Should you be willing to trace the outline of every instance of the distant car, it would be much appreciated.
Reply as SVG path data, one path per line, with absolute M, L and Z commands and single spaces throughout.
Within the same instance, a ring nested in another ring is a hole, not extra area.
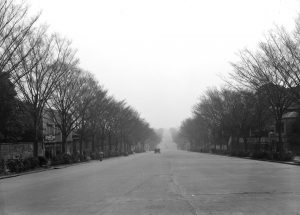
M 157 147 L 154 151 L 154 153 L 160 153 L 160 149 L 158 148 Z

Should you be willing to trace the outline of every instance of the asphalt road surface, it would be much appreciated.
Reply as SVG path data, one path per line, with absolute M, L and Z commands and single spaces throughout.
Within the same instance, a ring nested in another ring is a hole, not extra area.
M 290 165 L 211 155 L 172 150 L 174 151 L 164 151 L 160 154 L 155 154 L 151 152 L 106 160 L 99 162 L 95 161 L 65 168 L 52 170 L 0 180 L 0 214 L 92 214 L 115 215 L 122 214 L 126 215 L 161 214 L 240 214 L 300 214 L 300 167 Z

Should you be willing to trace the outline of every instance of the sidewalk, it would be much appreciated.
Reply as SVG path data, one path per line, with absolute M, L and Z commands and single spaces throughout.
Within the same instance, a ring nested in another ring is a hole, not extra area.
M 284 164 L 293 165 L 300 166 L 300 157 L 298 156 L 297 156 L 292 160 L 294 161 L 284 161 L 272 160 L 264 159 L 260 159 L 249 157 L 240 157 L 227 155 L 223 155 L 226 156 L 237 158 L 246 159 L 261 161 L 269 162 L 280 163 Z
M 297 156 L 291 161 L 284 161 L 270 160 L 262 160 L 265 161 L 280 163 L 292 165 L 295 165 L 300 166 L 300 157 L 298 156 Z M 255 160 L 259 160 L 257 159 L 252 159 Z
M 0 180 L 3 179 L 15 177 L 23 175 L 36 173 L 50 170 L 61 169 L 76 165 L 85 164 L 93 161 L 98 162 L 100 161 L 98 160 L 89 160 L 87 161 L 80 162 L 69 164 L 64 164 L 52 166 L 46 167 L 42 167 L 35 169 L 19 173 L 13 173 L 5 175 L 0 175 Z M 109 159 L 120 158 L 118 157 L 108 157 L 110 158 L 105 158 L 102 162 L 105 160 Z
M 88 160 L 90 161 L 85 161 L 76 163 L 68 164 L 64 164 L 53 166 L 46 167 L 42 167 L 27 171 L 19 173 L 13 173 L 5 175 L 0 175 L 0 180 L 3 179 L 15 177 L 23 175 L 31 174 L 41 172 L 50 170 L 66 168 L 71 166 L 83 164 L 87 163 L 94 160 Z

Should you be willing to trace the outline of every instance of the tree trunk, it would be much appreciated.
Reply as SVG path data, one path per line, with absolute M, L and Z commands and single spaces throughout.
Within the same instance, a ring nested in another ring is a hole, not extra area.
M 248 150 L 247 138 L 246 137 L 242 138 L 244 139 L 244 149 L 246 153 Z
M 73 144 L 72 142 L 73 146 L 73 154 L 78 154 L 77 149 L 77 142 L 73 140 Z
M 81 128 L 80 143 L 80 154 L 83 155 L 83 143 L 84 129 L 84 119 L 83 117 L 81 124 Z
M 282 126 L 281 119 L 278 119 L 276 122 L 278 134 L 278 141 L 277 148 L 277 152 L 282 152 L 283 150 L 282 134 Z
M 66 132 L 63 128 L 62 135 L 62 153 L 65 154 L 66 152 L 67 135 Z
M 105 136 L 104 129 L 102 129 L 101 136 L 101 151 L 104 152 L 104 140 Z
M 34 157 L 38 157 L 38 139 L 35 137 L 33 144 L 33 155 Z
M 92 152 L 95 152 L 95 134 L 92 134 Z
M 80 137 L 80 144 L 79 149 L 80 147 L 79 151 L 80 149 L 80 155 L 83 155 L 83 140 L 82 139 L 84 138 Z
M 33 155 L 34 157 L 38 157 L 38 133 L 39 127 L 38 129 L 39 125 L 38 127 L 37 117 L 35 115 L 34 118 L 34 135 L 33 150 Z
M 111 133 L 110 131 L 108 137 L 109 151 L 109 157 L 111 155 L 112 149 L 112 142 L 111 137 Z
M 259 136 L 258 139 L 258 143 L 255 151 L 258 152 L 262 151 L 261 150 L 261 136 Z

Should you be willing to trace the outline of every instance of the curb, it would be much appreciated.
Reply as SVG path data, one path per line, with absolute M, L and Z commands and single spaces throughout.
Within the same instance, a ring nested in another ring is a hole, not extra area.
M 31 171 L 24 172 L 15 174 L 0 176 L 0 180 L 8 178 L 11 178 L 24 175 L 36 173 L 45 171 L 50 170 L 53 168 L 48 168 L 46 169 L 39 169 Z
M 222 156 L 234 158 L 246 159 L 250 160 L 261 161 L 267 162 L 278 163 L 285 164 L 289 165 L 300 166 L 300 162 L 290 161 L 279 161 L 273 160 L 261 159 L 257 159 L 249 157 L 241 157 L 226 155 L 222 155 L 218 154 L 208 153 L 212 155 Z
M 291 161 L 287 162 L 289 161 L 280 161 L 272 160 L 258 159 L 248 158 L 244 158 L 247 159 L 260 161 L 269 162 L 278 163 L 292 165 L 296 166 L 300 166 L 300 163 L 299 162 Z

